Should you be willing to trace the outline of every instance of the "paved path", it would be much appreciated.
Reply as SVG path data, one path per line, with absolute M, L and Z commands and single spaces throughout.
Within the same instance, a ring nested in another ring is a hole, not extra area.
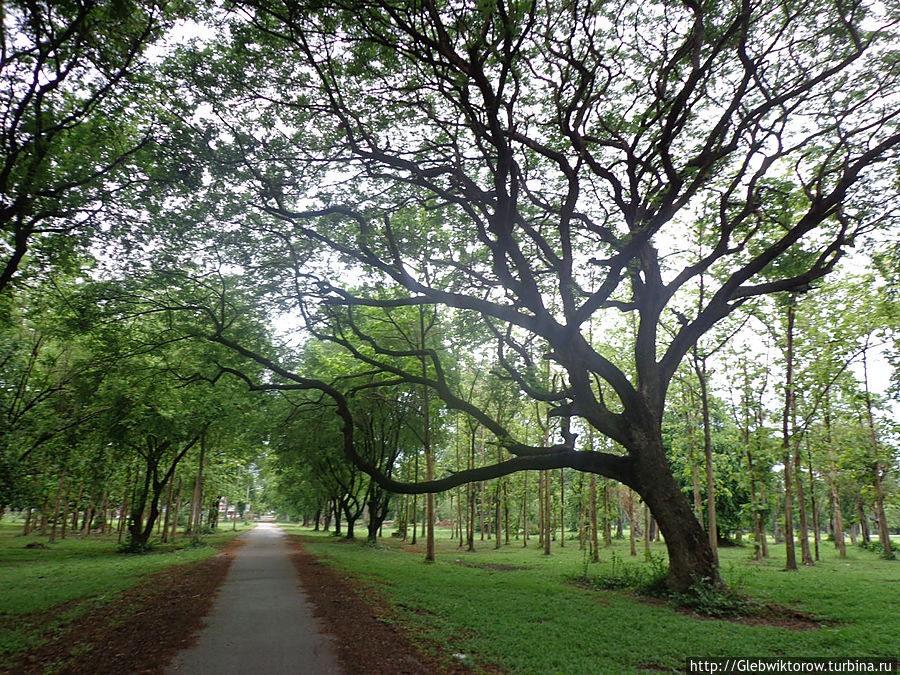
M 333 646 L 329 637 L 318 632 L 321 627 L 313 615 L 312 608 L 300 585 L 281 529 L 271 523 L 261 523 L 242 536 L 246 543 L 240 547 L 196 645 L 179 653 L 166 670 L 168 674 L 188 675 L 201 674 L 328 675 L 340 673 Z

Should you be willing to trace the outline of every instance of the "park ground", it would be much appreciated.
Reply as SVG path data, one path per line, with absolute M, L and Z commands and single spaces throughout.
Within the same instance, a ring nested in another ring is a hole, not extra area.
M 551 556 L 544 556 L 533 541 L 525 549 L 519 540 L 494 551 L 493 542 L 476 540 L 476 552 L 464 552 L 440 530 L 436 564 L 424 564 L 422 547 L 387 537 L 375 547 L 286 524 L 295 550 L 293 561 L 327 631 L 334 636 L 343 666 L 351 673 L 509 672 L 514 673 L 681 672 L 687 657 L 768 656 L 805 657 L 898 657 L 900 628 L 900 561 L 882 561 L 873 553 L 851 546 L 847 559 L 840 559 L 829 542 L 822 542 L 820 564 L 794 572 L 783 572 L 783 547 L 772 546 L 772 559 L 754 563 L 747 548 L 721 549 L 722 574 L 731 587 L 752 598 L 753 617 L 705 616 L 660 599 L 634 593 L 633 583 L 649 580 L 664 566 L 664 548 L 656 544 L 632 558 L 627 540 L 600 551 L 601 563 L 592 563 L 577 541 L 554 542 Z M 41 537 L 22 537 L 13 523 L 0 526 L 0 672 L 159 673 L 175 653 L 191 643 L 239 544 L 229 531 L 207 538 L 203 546 L 166 547 L 140 557 L 116 554 L 115 542 L 73 538 L 50 545 Z M 721 613 L 729 608 L 709 602 L 707 608 Z

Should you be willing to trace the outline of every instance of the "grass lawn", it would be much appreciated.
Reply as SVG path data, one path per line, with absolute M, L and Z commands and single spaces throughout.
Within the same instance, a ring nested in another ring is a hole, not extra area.
M 421 552 L 386 538 L 376 547 L 346 541 L 295 526 L 286 526 L 289 531 L 312 537 L 306 549 L 382 591 L 404 625 L 412 626 L 453 653 L 468 654 L 477 663 L 492 663 L 514 673 L 603 673 L 682 672 L 687 657 L 859 657 L 866 656 L 897 657 L 900 652 L 900 561 L 882 561 L 874 554 L 850 547 L 847 559 L 839 559 L 831 544 L 822 542 L 822 561 L 814 567 L 784 573 L 784 546 L 771 546 L 773 558 L 758 564 L 749 560 L 750 549 L 730 548 L 720 550 L 722 573 L 728 584 L 756 599 L 810 613 L 821 619 L 821 627 L 804 630 L 693 617 L 676 611 L 664 601 L 641 599 L 626 590 L 591 590 L 570 581 L 586 572 L 590 578 L 621 573 L 630 566 L 659 566 L 665 554 L 664 545 L 654 544 L 652 552 L 657 562 L 644 563 L 642 548 L 637 559 L 629 556 L 627 542 L 616 542 L 611 550 L 601 550 L 601 563 L 589 564 L 575 539 L 562 549 L 555 542 L 549 558 L 536 548 L 536 540 L 525 550 L 520 541 L 495 551 L 492 542 L 476 542 L 477 553 L 462 552 L 442 531 L 435 564 L 424 564 Z
M 173 566 L 199 561 L 214 555 L 220 546 L 242 530 L 232 533 L 230 524 L 219 533 L 204 537 L 201 546 L 191 546 L 189 540 L 180 538 L 173 544 L 159 545 L 153 552 L 139 555 L 119 553 L 115 538 L 69 536 L 50 545 L 45 536 L 21 536 L 21 524 L 0 522 L 0 673 L 6 658 L 47 641 L 86 612 L 113 599 L 119 592 L 140 582 L 142 576 Z M 25 548 L 30 543 L 42 544 L 48 548 Z

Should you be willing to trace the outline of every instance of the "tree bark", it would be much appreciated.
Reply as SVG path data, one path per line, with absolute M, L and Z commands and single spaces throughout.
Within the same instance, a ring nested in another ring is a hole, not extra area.
M 589 502 L 591 558 L 594 563 L 599 562 L 598 518 L 597 517 L 597 493 L 596 476 L 591 473 L 590 480 L 590 495 Z
M 837 474 L 831 430 L 830 398 L 827 391 L 825 395 L 824 423 L 826 435 L 825 441 L 828 449 L 829 469 L 826 476 L 830 488 L 834 518 L 833 536 L 835 545 L 839 552 L 840 557 L 846 557 L 846 548 L 843 518 L 836 476 Z
M 49 540 L 49 543 L 54 543 L 56 538 L 57 531 L 63 495 L 65 488 L 65 472 L 61 472 L 58 481 L 57 492 L 53 515 Z
M 711 426 L 707 382 L 706 359 L 699 357 L 696 345 L 694 349 L 694 364 L 700 387 L 701 399 L 701 410 L 703 423 L 704 443 L 705 469 L 707 488 L 707 529 L 709 541 L 715 563 L 718 564 L 718 534 L 715 499 L 716 495 L 711 436 Z
M 879 441 L 875 426 L 871 393 L 869 387 L 867 369 L 867 350 L 863 350 L 863 367 L 865 394 L 865 399 L 869 436 L 871 444 L 873 460 L 873 479 L 875 491 L 875 514 L 877 521 L 880 542 L 883 550 L 882 557 L 889 559 L 894 559 L 884 506 L 884 492 L 882 484 L 882 472 L 884 468 L 880 456 Z
M 639 452 L 634 454 L 635 472 L 635 488 L 648 506 L 664 539 L 669 557 L 668 588 L 683 592 L 688 590 L 697 583 L 706 583 L 718 587 L 722 584 L 708 538 L 694 515 L 690 506 L 675 481 L 668 464 L 661 437 L 647 440 L 647 445 Z
M 784 524 L 786 551 L 786 570 L 798 570 L 797 566 L 793 527 L 793 488 L 792 483 L 793 473 L 791 459 L 791 413 L 794 408 L 793 403 L 794 396 L 793 385 L 793 341 L 794 311 L 793 304 L 789 304 L 787 310 L 787 331 L 785 397 L 784 409 L 782 423 L 782 447 L 784 494 Z

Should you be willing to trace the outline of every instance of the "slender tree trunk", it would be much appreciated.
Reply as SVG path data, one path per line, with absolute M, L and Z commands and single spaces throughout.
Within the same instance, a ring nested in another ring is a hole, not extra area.
M 474 541 L 476 490 L 474 483 L 468 483 L 467 488 L 467 539 L 466 550 L 470 552 L 475 552 Z M 468 469 L 475 469 L 476 451 L 476 428 L 470 426 L 469 443 Z
M 810 497 L 810 505 L 812 520 L 812 526 L 814 541 L 814 560 L 819 562 L 820 546 L 819 511 L 817 507 L 811 448 L 807 447 L 807 453 Z
M 509 485 L 508 481 L 503 481 L 503 508 L 505 532 L 505 544 L 509 546 L 510 540 L 510 508 Z
M 596 474 L 590 474 L 590 494 L 589 503 L 590 525 L 591 559 L 595 563 L 599 562 L 599 546 L 598 533 L 597 504 L 597 495 Z M 604 502 L 604 514 L 608 505 Z M 604 490 L 604 498 L 607 494 Z
M 867 546 L 870 542 L 870 532 L 862 500 L 858 499 L 856 504 L 857 508 L 857 514 L 859 521 L 859 527 L 860 529 L 859 536 Z
M 527 547 L 528 543 L 529 535 L 528 506 L 528 497 L 529 493 L 528 488 L 528 471 L 525 471 L 523 477 L 522 508 L 523 538 L 523 547 Z
M 164 544 L 168 541 L 169 535 L 169 527 L 171 519 L 171 515 L 174 487 L 175 481 L 173 475 L 169 481 L 167 496 L 165 507 L 165 515 L 163 523 L 161 540 Z
M 90 532 L 91 525 L 94 515 L 94 498 L 91 494 L 82 525 L 81 532 L 81 536 L 87 536 Z
M 543 486 L 544 478 L 544 471 L 540 470 L 538 474 L 538 547 L 543 549 L 544 545 L 545 532 L 544 513 L 544 490 Z
M 634 508 L 635 495 L 632 491 L 629 495 L 628 504 L 628 513 L 630 536 L 629 535 L 630 543 L 630 556 L 636 556 L 636 526 Z
M 784 522 L 786 553 L 786 570 L 798 570 L 797 566 L 793 528 L 793 488 L 792 483 L 793 471 L 791 461 L 791 415 L 794 408 L 793 401 L 794 397 L 793 384 L 793 343 L 794 309 L 792 304 L 787 307 L 787 340 L 785 394 L 785 400 L 782 429 L 782 448 L 784 491 Z
M 462 499 L 462 489 L 458 485 L 456 489 L 457 507 L 457 520 L 459 548 L 463 548 L 464 544 L 463 504 Z M 455 434 L 454 434 L 456 461 L 456 466 L 462 468 L 460 453 L 459 428 L 459 417 L 457 414 L 456 421 Z
M 703 514 L 702 498 L 700 489 L 699 466 L 696 457 L 696 444 L 694 435 L 693 412 L 696 406 L 694 401 L 693 390 L 686 384 L 689 395 L 689 404 L 685 409 L 685 421 L 689 459 L 691 470 L 693 501 L 693 507 L 695 515 L 698 521 L 702 520 Z
M 874 420 L 872 400 L 868 382 L 867 365 L 867 352 L 863 350 L 863 366 L 866 410 L 869 434 L 874 462 L 873 473 L 875 493 L 875 500 L 874 504 L 880 542 L 883 549 L 882 556 L 891 560 L 894 556 L 891 544 L 884 505 L 884 492 L 882 484 L 882 474 L 884 467 L 881 461 L 879 443 Z
M 644 523 L 644 538 L 645 560 L 650 560 L 651 552 L 650 544 L 651 538 L 651 519 L 649 509 L 645 503 L 643 507 Z
M 411 511 L 412 519 L 412 537 L 411 544 L 416 546 L 417 540 L 418 510 L 418 496 L 417 494 L 413 496 Z M 414 459 L 414 479 L 417 483 L 419 479 L 418 468 L 419 470 L 419 455 L 417 449 Z
M 550 479 L 550 470 L 544 470 L 544 521 L 545 525 L 544 544 L 544 555 L 551 555 L 552 522 L 551 502 Z
M 565 482 L 564 469 L 560 469 L 560 499 L 559 510 L 560 532 L 560 547 L 565 548 L 565 531 L 566 527 L 565 518 Z
M 60 538 L 65 540 L 67 531 L 70 503 L 70 497 L 71 487 L 69 483 L 67 482 L 63 505 L 63 511 L 61 515 L 61 525 Z
M 612 547 L 612 520 L 611 515 L 610 484 L 609 480 L 604 478 L 602 494 L 603 498 L 603 525 L 604 547 L 608 549 Z
M 836 548 L 838 548 L 840 557 L 846 557 L 846 548 L 844 536 L 844 525 L 839 493 L 836 479 L 837 474 L 831 430 L 830 401 L 828 391 L 825 395 L 824 424 L 826 433 L 826 444 L 828 448 L 829 470 L 826 475 L 831 494 L 834 517 L 833 537 Z
M 78 520 L 80 509 L 81 501 L 83 497 L 84 490 L 84 486 L 80 484 L 78 495 L 75 501 L 75 507 L 72 515 L 72 519 L 71 526 L 73 531 L 76 531 L 78 528 Z M 130 473 L 129 478 L 130 480 Z
M 65 473 L 64 471 L 59 474 L 56 498 L 53 515 L 50 534 L 48 543 L 55 543 L 63 495 L 65 488 Z
M 174 540 L 176 536 L 181 504 L 182 504 L 182 480 L 180 476 L 178 480 L 178 485 L 174 502 L 170 533 L 170 539 Z
M 698 358 L 696 346 L 694 352 L 695 366 L 700 385 L 702 420 L 703 418 L 705 467 L 707 487 L 707 531 L 715 565 L 718 564 L 718 538 L 714 468 L 712 452 L 711 429 L 707 381 L 706 359 Z
M 495 486 L 496 498 L 495 510 L 496 514 L 494 532 L 495 530 L 495 549 L 499 550 L 502 545 L 501 519 L 502 515 L 502 506 L 501 491 L 502 487 L 499 483 Z
M 204 433 L 200 440 L 200 452 L 198 464 L 198 470 L 195 479 L 192 503 L 191 508 L 189 528 L 190 533 L 195 542 L 199 540 L 202 516 L 202 500 L 204 485 L 203 475 L 204 473 L 206 442 L 206 437 Z
M 431 446 L 430 417 L 430 398 L 427 386 L 423 386 L 423 441 L 426 466 L 426 480 L 430 481 L 434 479 L 435 468 L 433 451 Z M 426 500 L 424 517 L 426 522 L 426 545 L 425 562 L 434 562 L 435 558 L 434 524 L 435 516 L 435 498 L 434 493 L 426 493 Z M 424 353 L 426 346 L 426 334 L 424 318 L 424 307 L 419 305 L 420 334 L 422 350 L 421 362 L 423 378 L 428 378 L 427 363 Z

